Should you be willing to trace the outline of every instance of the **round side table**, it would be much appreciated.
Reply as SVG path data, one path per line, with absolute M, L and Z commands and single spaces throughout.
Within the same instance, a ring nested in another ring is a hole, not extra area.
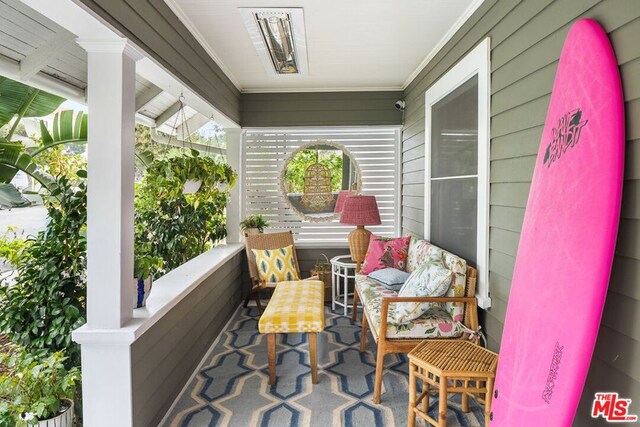
M 356 263 L 351 259 L 350 255 L 342 255 L 331 258 L 330 262 L 332 267 L 332 310 L 335 311 L 336 305 L 343 307 L 345 317 L 347 313 L 348 308 L 352 308 L 352 304 L 348 304 L 348 298 L 354 294 L 348 292 L 348 283 L 349 279 L 355 279 L 355 275 Z

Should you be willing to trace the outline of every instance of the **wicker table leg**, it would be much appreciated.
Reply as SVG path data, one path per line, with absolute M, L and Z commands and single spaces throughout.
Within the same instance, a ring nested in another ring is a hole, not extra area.
M 447 423 L 447 385 L 448 379 L 441 375 L 439 385 L 439 406 L 438 421 L 439 427 L 446 427 Z
M 492 401 L 492 397 L 494 385 L 494 378 L 490 377 L 491 378 L 487 378 L 486 382 L 485 405 L 485 424 L 487 427 L 490 423 L 491 405 Z
M 415 410 L 416 404 L 416 391 L 417 383 L 415 374 L 416 366 L 412 363 L 410 363 L 409 370 L 409 394 L 408 417 L 408 427 L 414 427 L 415 425 L 416 415 Z
M 463 387 L 465 391 L 462 392 L 461 398 L 461 402 L 462 412 L 467 413 L 469 412 L 469 407 L 468 400 L 469 402 L 469 397 L 466 390 L 469 388 L 469 380 L 463 380 Z M 477 380 L 475 384 L 478 384 Z

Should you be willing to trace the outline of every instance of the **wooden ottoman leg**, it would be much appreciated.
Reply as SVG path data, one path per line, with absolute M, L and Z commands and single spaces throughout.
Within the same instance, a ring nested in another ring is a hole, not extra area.
M 414 427 L 416 415 L 414 409 L 416 405 L 416 379 L 415 372 L 416 368 L 414 364 L 410 361 L 409 370 L 409 393 L 408 416 L 408 427 Z
M 309 348 L 310 361 L 312 381 L 313 385 L 318 383 L 317 368 L 317 333 L 313 332 L 307 334 L 308 338 Z
M 276 379 L 276 333 L 268 333 L 267 336 L 268 358 L 269 374 L 269 385 L 275 385 Z
M 362 321 L 361 333 L 360 348 L 360 352 L 365 352 L 366 350 L 367 333 L 367 329 L 368 325 L 366 316 L 363 312 Z
M 446 427 L 447 419 L 447 381 L 448 381 L 446 377 L 441 376 L 439 384 L 439 408 L 438 421 L 440 427 Z

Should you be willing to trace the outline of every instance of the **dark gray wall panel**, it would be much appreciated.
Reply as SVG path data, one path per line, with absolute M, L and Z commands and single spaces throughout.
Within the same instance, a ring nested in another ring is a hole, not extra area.
M 133 406 L 135 426 L 157 426 L 211 345 L 240 303 L 243 290 L 242 265 L 246 264 L 243 253 L 239 253 L 218 269 L 132 345 L 131 357 L 133 381 Z
M 489 348 L 499 349 L 515 258 L 534 165 L 562 44 L 571 25 L 578 17 L 596 18 L 608 32 L 617 56 L 623 81 L 627 113 L 627 151 L 622 216 L 615 261 L 601 328 L 576 425 L 595 425 L 589 414 L 594 391 L 615 390 L 636 401 L 640 401 L 640 374 L 637 361 L 640 354 L 640 234 L 640 123 L 640 42 L 640 2 L 633 0 L 486 0 L 427 66 L 408 86 L 404 97 L 407 101 L 403 137 L 403 232 L 421 235 L 423 230 L 424 152 L 424 95 L 426 90 L 485 37 L 492 37 L 491 107 L 490 284 L 493 307 L 481 313 L 481 321 L 488 335 Z
M 240 122 L 240 93 L 195 38 L 175 15 L 163 0 L 77 0 L 84 4 L 124 35 L 146 50 L 151 56 L 183 81 L 193 90 L 234 121 Z
M 399 91 L 379 92 L 330 92 L 308 93 L 268 93 L 242 94 L 241 126 L 246 127 L 312 126 L 383 125 L 402 125 L 402 113 L 394 108 L 394 102 L 403 98 L 403 92 Z

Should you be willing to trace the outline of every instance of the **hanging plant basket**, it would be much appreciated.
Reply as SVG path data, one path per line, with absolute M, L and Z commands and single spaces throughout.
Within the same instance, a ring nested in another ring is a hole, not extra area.
M 196 180 L 190 179 L 185 181 L 183 188 L 183 194 L 193 194 L 197 192 L 200 188 L 202 184 L 202 180 Z
M 49 419 L 43 420 L 38 421 L 37 426 L 40 427 L 73 427 L 74 415 L 74 405 L 72 400 L 66 399 L 62 399 L 62 408 L 64 408 L 61 413 L 54 417 Z

